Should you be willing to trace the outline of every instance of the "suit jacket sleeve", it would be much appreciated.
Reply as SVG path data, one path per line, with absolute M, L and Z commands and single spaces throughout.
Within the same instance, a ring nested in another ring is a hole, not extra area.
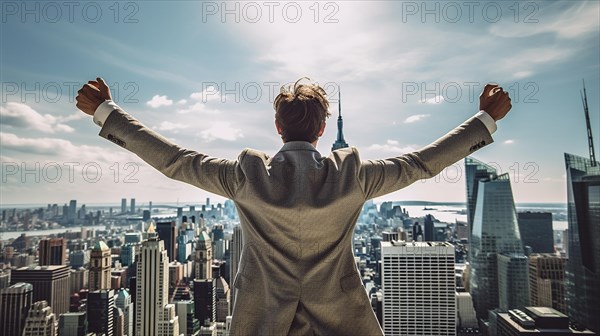
M 146 162 L 168 177 L 177 180 L 190 184 L 205 190 L 229 198 L 234 198 L 235 192 L 244 179 L 238 160 L 230 160 L 215 158 L 181 147 L 145 126 L 132 116 L 121 110 L 115 109 L 109 115 L 101 129 L 99 135 L 134 153 Z M 241 159 L 246 151 L 239 155 Z
M 479 149 L 493 142 L 490 132 L 480 119 L 473 117 L 429 145 L 419 150 L 396 157 L 380 160 L 359 161 L 358 181 L 367 199 L 378 197 L 398 190 L 407 186 L 420 179 L 431 178 L 447 167 L 469 155 Z

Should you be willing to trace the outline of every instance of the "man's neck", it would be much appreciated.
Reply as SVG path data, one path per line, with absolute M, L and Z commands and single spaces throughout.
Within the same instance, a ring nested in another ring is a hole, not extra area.
M 318 140 L 314 140 L 316 141 L 310 143 L 316 150 L 317 146 Z M 285 141 L 284 144 L 286 143 Z

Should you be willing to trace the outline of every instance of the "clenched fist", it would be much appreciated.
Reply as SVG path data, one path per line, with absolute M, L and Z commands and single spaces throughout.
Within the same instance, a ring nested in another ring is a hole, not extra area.
M 101 104 L 106 100 L 112 100 L 112 98 L 109 87 L 102 78 L 98 77 L 95 81 L 87 81 L 89 82 L 81 87 L 76 98 L 76 107 L 85 113 L 89 115 L 93 115 L 100 104 Z
M 487 84 L 484 89 L 480 96 L 480 105 L 478 109 L 486 111 L 496 122 L 501 119 L 509 112 L 512 107 L 510 98 L 507 92 L 502 89 L 498 84 Z

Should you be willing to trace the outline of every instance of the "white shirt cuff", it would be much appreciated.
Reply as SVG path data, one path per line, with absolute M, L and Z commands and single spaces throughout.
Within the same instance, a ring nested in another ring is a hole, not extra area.
M 99 105 L 95 112 L 93 116 L 93 119 L 94 123 L 101 127 L 103 126 L 110 113 L 116 109 L 122 109 L 111 100 L 107 100 L 105 101 Z
M 491 135 L 492 134 L 497 130 L 497 125 L 495 120 L 485 111 L 481 110 L 474 116 L 477 118 L 482 121 L 487 128 Z

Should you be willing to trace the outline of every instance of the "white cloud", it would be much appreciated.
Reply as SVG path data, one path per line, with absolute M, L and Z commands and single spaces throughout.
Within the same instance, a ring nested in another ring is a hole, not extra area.
M 108 149 L 98 146 L 80 145 L 74 144 L 68 140 L 57 138 L 31 138 L 21 137 L 12 133 L 0 132 L 0 141 L 3 151 L 10 150 L 27 155 L 30 160 L 32 155 L 40 155 L 43 157 L 49 157 L 51 161 L 74 162 L 84 164 L 87 162 L 95 162 L 112 163 L 126 159 L 130 160 L 133 155 L 125 151 L 115 151 L 114 148 Z
M 62 122 L 67 122 L 69 121 L 82 119 L 82 118 L 87 115 L 80 111 L 78 111 L 68 116 L 62 117 L 64 116 L 58 116 L 57 119 Z
M 600 10 L 600 2 L 594 1 L 569 1 L 565 2 L 545 2 L 539 3 L 534 7 L 529 6 L 527 12 L 523 12 L 520 19 L 531 21 L 538 20 L 535 22 L 521 22 L 517 24 L 510 20 L 502 21 L 491 26 L 489 31 L 496 36 L 512 38 L 522 38 L 545 33 L 551 33 L 562 39 L 570 39 L 583 37 L 589 34 L 597 33 L 598 29 L 598 14 Z
M 188 102 L 187 101 L 186 99 L 182 99 L 178 101 L 177 104 L 178 105 L 184 105 Z
M 216 109 L 209 108 L 205 103 L 201 102 L 198 102 L 194 104 L 184 108 L 178 109 L 177 112 L 181 114 L 195 113 L 208 114 L 219 114 L 220 112 Z
M 2 125 L 6 125 L 18 128 L 26 128 L 40 131 L 46 133 L 66 132 L 69 133 L 74 131 L 73 128 L 65 124 L 61 123 L 61 121 L 67 121 L 77 119 L 75 116 L 58 117 L 48 114 L 42 115 L 29 106 L 25 104 L 14 102 L 9 102 L 4 106 L 0 106 L 0 122 Z
M 168 99 L 166 95 L 161 96 L 159 95 L 154 95 L 151 100 L 146 103 L 149 106 L 153 108 L 158 108 L 162 106 L 170 106 L 174 103 L 173 102 L 172 100 Z
M 221 94 L 218 88 L 213 86 L 208 86 L 205 88 L 200 92 L 195 92 L 191 94 L 190 93 L 190 98 L 196 100 L 202 101 L 204 103 L 211 101 L 221 100 Z
M 389 152 L 394 153 L 398 155 L 405 153 L 413 152 L 418 149 L 416 145 L 400 146 L 399 142 L 395 140 L 390 140 L 388 139 L 385 144 L 374 144 L 370 145 L 367 149 L 369 150 L 381 152 Z
M 440 95 L 437 95 L 437 96 L 427 99 L 425 99 L 419 100 L 419 103 L 435 104 L 439 104 L 446 100 L 444 98 L 444 97 Z
M 534 73 L 531 71 L 520 71 L 513 74 L 513 77 L 517 79 L 525 78 L 530 76 Z
M 506 140 L 505 139 L 504 144 L 513 144 L 514 142 L 514 140 L 510 139 Z
M 419 115 L 414 115 L 410 116 L 405 119 L 404 123 L 412 123 L 417 122 L 421 120 L 430 116 L 429 114 L 417 114 Z
M 200 131 L 200 136 L 207 141 L 212 141 L 217 139 L 222 140 L 233 141 L 244 136 L 239 129 L 235 128 L 228 122 L 216 122 L 207 129 L 201 132 Z

